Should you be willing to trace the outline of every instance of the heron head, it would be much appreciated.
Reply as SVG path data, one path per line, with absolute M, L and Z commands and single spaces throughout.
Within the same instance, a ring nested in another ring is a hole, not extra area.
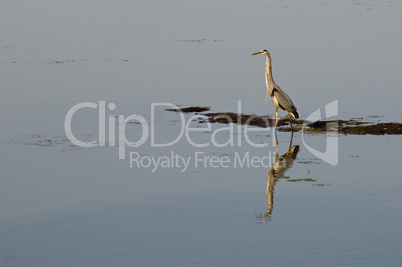
M 254 53 L 251 55 L 267 55 L 265 56 L 269 55 L 269 52 L 267 50 L 262 50 L 259 52 Z

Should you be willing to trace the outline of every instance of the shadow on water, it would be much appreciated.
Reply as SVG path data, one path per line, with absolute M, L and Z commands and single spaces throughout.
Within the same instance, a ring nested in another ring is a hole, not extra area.
M 282 178 L 289 178 L 285 176 L 285 172 L 292 167 L 293 163 L 297 156 L 300 151 L 300 145 L 292 145 L 293 135 L 293 131 L 291 134 L 290 144 L 289 145 L 288 150 L 284 155 L 279 156 L 279 150 L 278 139 L 275 131 L 276 150 L 275 161 L 272 165 L 272 168 L 268 172 L 267 186 L 266 195 L 267 203 L 268 207 L 267 212 L 263 213 L 257 215 L 257 218 L 261 219 L 265 219 L 267 221 L 271 220 L 272 213 L 274 205 L 274 188 L 277 181 Z

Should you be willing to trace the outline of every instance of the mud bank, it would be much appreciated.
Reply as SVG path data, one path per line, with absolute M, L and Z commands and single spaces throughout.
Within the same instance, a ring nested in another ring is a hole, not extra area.
M 348 134 L 359 135 L 382 135 L 386 134 L 391 135 L 397 135 L 402 134 L 402 124 L 394 122 L 384 122 L 376 123 L 363 121 L 363 118 L 346 120 L 329 120 L 312 122 L 300 120 L 293 120 L 291 126 L 288 117 L 278 119 L 277 130 L 286 132 L 291 131 L 297 132 L 302 130 L 306 133 L 315 134 L 338 133 L 348 135 Z M 268 116 L 263 116 L 255 114 L 241 114 L 230 112 L 206 113 L 205 112 L 210 110 L 210 107 L 184 107 L 186 108 L 172 109 L 167 109 L 167 111 L 190 113 L 194 113 L 200 115 L 199 123 L 233 123 L 237 124 L 261 127 L 265 128 L 270 127 L 275 127 L 275 119 Z

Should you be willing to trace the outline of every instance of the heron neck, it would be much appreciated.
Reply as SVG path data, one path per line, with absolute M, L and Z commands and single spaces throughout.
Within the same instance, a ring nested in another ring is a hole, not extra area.
M 273 77 L 272 76 L 271 59 L 269 56 L 267 56 L 265 69 L 266 73 L 266 82 L 268 87 L 273 87 L 274 83 Z

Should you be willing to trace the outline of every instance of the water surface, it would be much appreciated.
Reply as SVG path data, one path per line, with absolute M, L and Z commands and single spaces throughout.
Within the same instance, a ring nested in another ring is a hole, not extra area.
M 232 135 L 224 130 L 215 136 L 222 144 L 232 137 L 236 140 L 234 146 L 196 148 L 184 138 L 173 146 L 163 148 L 151 147 L 150 138 L 139 148 L 127 148 L 126 159 L 118 159 L 118 147 L 79 148 L 71 144 L 64 131 L 65 114 L 77 103 L 105 101 L 117 105 L 114 110 L 106 109 L 106 116 L 138 114 L 150 122 L 152 114 L 151 103 L 165 102 L 178 105 L 211 106 L 211 111 L 236 111 L 241 100 L 241 112 L 273 116 L 274 108 L 270 101 L 265 102 L 264 59 L 250 54 L 266 48 L 272 55 L 274 79 L 293 99 L 303 118 L 334 100 L 339 102 L 339 119 L 361 118 L 375 122 L 401 122 L 401 43 L 400 30 L 402 5 L 397 1 L 340 1 L 332 3 L 309 1 L 303 3 L 259 1 L 247 4 L 239 1 L 191 3 L 184 1 L 122 2 L 95 1 L 43 2 L 39 3 L 7 1 L 0 11 L 1 88 L 0 107 L 1 139 L 0 240 L 0 265 L 11 266 L 246 266 L 269 263 L 274 266 L 379 266 L 398 266 L 402 263 L 401 222 L 400 136 L 339 136 L 339 163 L 333 166 L 312 155 L 304 145 L 301 133 L 278 133 L 278 155 L 285 155 L 294 145 L 301 149 L 286 169 L 277 172 L 272 186 L 267 188 L 276 150 L 273 129 L 250 133 L 251 142 L 269 145 L 256 149 L 236 130 Z M 129 152 L 149 157 L 170 157 L 172 153 L 191 159 L 186 171 L 177 166 L 155 169 L 130 167 Z M 73 117 L 73 131 L 84 141 L 98 141 L 98 110 L 84 109 Z M 180 130 L 180 117 L 159 107 L 155 115 L 155 136 L 159 142 L 173 140 Z M 194 159 L 197 152 L 206 157 L 229 158 L 229 167 L 195 166 Z M 270 166 L 233 166 L 237 157 L 247 155 L 271 159 Z M 192 141 L 200 143 L 211 142 L 212 132 L 228 125 L 213 124 L 211 129 L 192 133 Z M 304 135 L 305 142 L 319 150 L 325 150 L 326 135 Z M 140 125 L 131 122 L 126 128 L 127 136 L 133 140 L 139 137 Z M 202 128 L 206 126 L 194 122 L 191 126 Z

